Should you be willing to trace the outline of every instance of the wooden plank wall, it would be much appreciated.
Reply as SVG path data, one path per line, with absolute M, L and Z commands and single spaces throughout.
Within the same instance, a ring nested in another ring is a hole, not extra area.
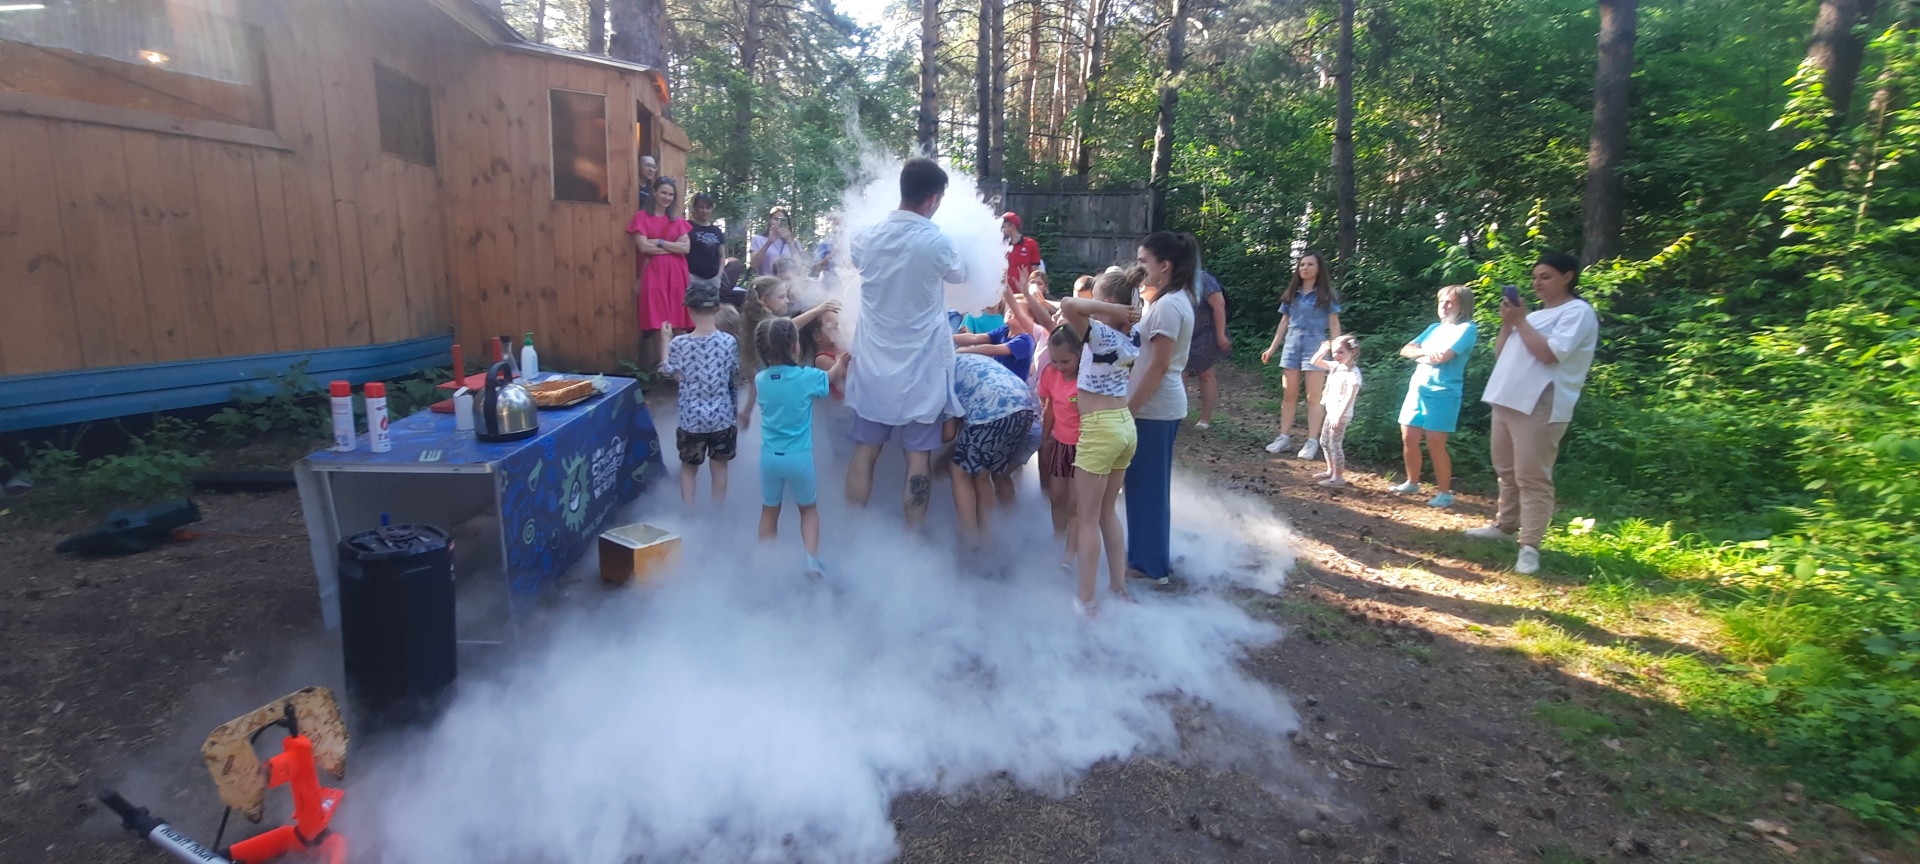
M 530 53 L 491 51 L 476 46 L 442 59 L 446 69 L 436 86 L 437 137 L 441 145 L 446 245 L 456 338 L 477 359 L 492 336 L 534 332 L 544 368 L 618 372 L 620 361 L 638 359 L 634 253 L 624 229 L 636 207 L 635 99 L 658 111 L 651 85 L 641 73 Z M 549 100 L 552 88 L 606 95 L 610 200 L 606 204 L 554 201 Z M 662 145 L 662 165 L 685 166 L 685 148 Z
M 488 337 L 534 331 L 547 367 L 611 372 L 638 356 L 633 250 L 623 230 L 636 205 L 635 99 L 660 116 L 659 97 L 644 73 L 570 58 L 490 46 L 423 2 L 396 0 L 264 0 L 248 6 L 263 32 L 272 119 L 281 147 L 18 114 L 0 114 L 0 286 L 9 315 L 0 350 L 0 376 L 392 342 L 453 330 L 471 358 L 482 358 Z M 593 204 L 553 201 L 548 98 L 550 87 L 607 95 L 610 202 Z M 380 63 L 427 86 L 433 98 L 436 166 L 421 165 L 381 152 L 373 64 Z M 662 166 L 677 177 L 685 171 L 686 135 L 657 119 Z
M 1148 234 L 1148 192 L 1144 190 L 1093 192 L 1038 190 L 1010 190 L 1006 198 L 1008 209 L 1021 215 L 1024 223 L 1035 231 L 1044 217 L 1054 224 L 1046 233 L 1055 243 L 1063 260 L 1048 262 L 1049 271 L 1074 272 L 1101 269 L 1112 264 L 1130 262 L 1135 258 L 1138 241 Z
M 435 71 L 436 45 L 469 36 L 435 15 L 405 14 L 372 0 L 327 4 L 266 0 L 253 8 L 263 33 L 274 128 L 284 147 L 259 146 L 124 127 L 12 114 L 0 115 L 0 276 L 10 320 L 0 347 L 0 376 L 391 342 L 445 331 L 451 322 L 437 171 L 380 152 L 373 78 L 375 60 L 426 82 Z

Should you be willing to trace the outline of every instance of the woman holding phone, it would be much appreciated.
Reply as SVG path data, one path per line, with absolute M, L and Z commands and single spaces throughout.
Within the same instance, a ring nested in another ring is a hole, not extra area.
M 1528 575 L 1540 570 L 1539 547 L 1554 512 L 1555 496 L 1552 473 L 1560 445 L 1585 382 L 1597 346 L 1598 322 L 1594 308 L 1575 294 L 1579 271 L 1578 260 L 1562 252 L 1544 252 L 1532 270 L 1532 289 L 1542 306 L 1529 312 L 1513 286 L 1506 286 L 1500 309 L 1501 326 L 1496 343 L 1496 361 L 1482 398 L 1492 406 L 1491 453 L 1498 479 L 1499 496 L 1495 522 L 1466 532 L 1471 537 L 1519 543 L 1515 572 Z

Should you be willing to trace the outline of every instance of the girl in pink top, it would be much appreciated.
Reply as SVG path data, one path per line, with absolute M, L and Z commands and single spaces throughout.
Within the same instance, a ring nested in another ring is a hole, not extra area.
M 1042 368 L 1037 386 L 1037 395 L 1041 401 L 1043 430 L 1040 457 L 1042 481 L 1048 495 L 1056 540 L 1064 537 L 1066 554 L 1062 561 L 1062 567 L 1071 570 L 1076 559 L 1074 538 L 1068 530 L 1073 510 L 1072 492 L 1076 447 L 1079 439 L 1081 420 L 1077 402 L 1078 394 L 1077 379 L 1081 358 L 1081 344 L 1071 328 L 1063 326 L 1054 330 L 1047 340 L 1046 365 Z
M 673 215 L 678 192 L 676 182 L 664 176 L 654 180 L 649 208 L 636 213 L 626 228 L 636 249 L 638 316 L 643 342 L 647 333 L 659 333 L 657 356 L 658 363 L 665 363 L 666 349 L 676 330 L 690 331 L 694 325 L 684 305 L 690 278 L 685 256 L 689 250 L 690 223 Z

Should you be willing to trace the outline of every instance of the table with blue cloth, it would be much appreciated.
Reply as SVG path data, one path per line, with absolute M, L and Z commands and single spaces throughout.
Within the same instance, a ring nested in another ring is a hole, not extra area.
M 505 578 L 508 616 L 524 610 L 586 552 L 619 510 L 665 473 L 658 434 L 636 380 L 609 377 L 606 391 L 570 408 L 539 410 L 539 433 L 524 439 L 496 443 L 479 441 L 472 430 L 458 431 L 454 415 L 423 410 L 390 424 L 392 450 L 374 454 L 364 433 L 353 451 L 322 450 L 294 466 L 327 629 L 338 628 L 338 541 L 382 524 L 427 523 L 449 531 L 456 539 L 455 560 L 462 579 L 476 568 L 498 570 Z

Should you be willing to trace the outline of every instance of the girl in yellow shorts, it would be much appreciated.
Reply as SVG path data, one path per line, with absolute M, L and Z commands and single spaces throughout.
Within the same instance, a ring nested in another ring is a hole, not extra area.
M 1136 425 L 1126 406 L 1130 369 L 1139 354 L 1138 343 L 1126 331 L 1140 314 L 1131 301 L 1141 283 L 1143 271 L 1112 268 L 1095 281 L 1093 299 L 1069 298 L 1060 304 L 1066 322 L 1061 327 L 1083 345 L 1077 381 L 1081 428 L 1074 461 L 1073 498 L 1076 503 L 1071 530 L 1079 558 L 1076 609 L 1091 618 L 1097 615 L 1096 578 L 1103 547 L 1109 564 L 1111 593 L 1131 601 L 1126 585 L 1125 535 L 1115 505 L 1137 445 Z

